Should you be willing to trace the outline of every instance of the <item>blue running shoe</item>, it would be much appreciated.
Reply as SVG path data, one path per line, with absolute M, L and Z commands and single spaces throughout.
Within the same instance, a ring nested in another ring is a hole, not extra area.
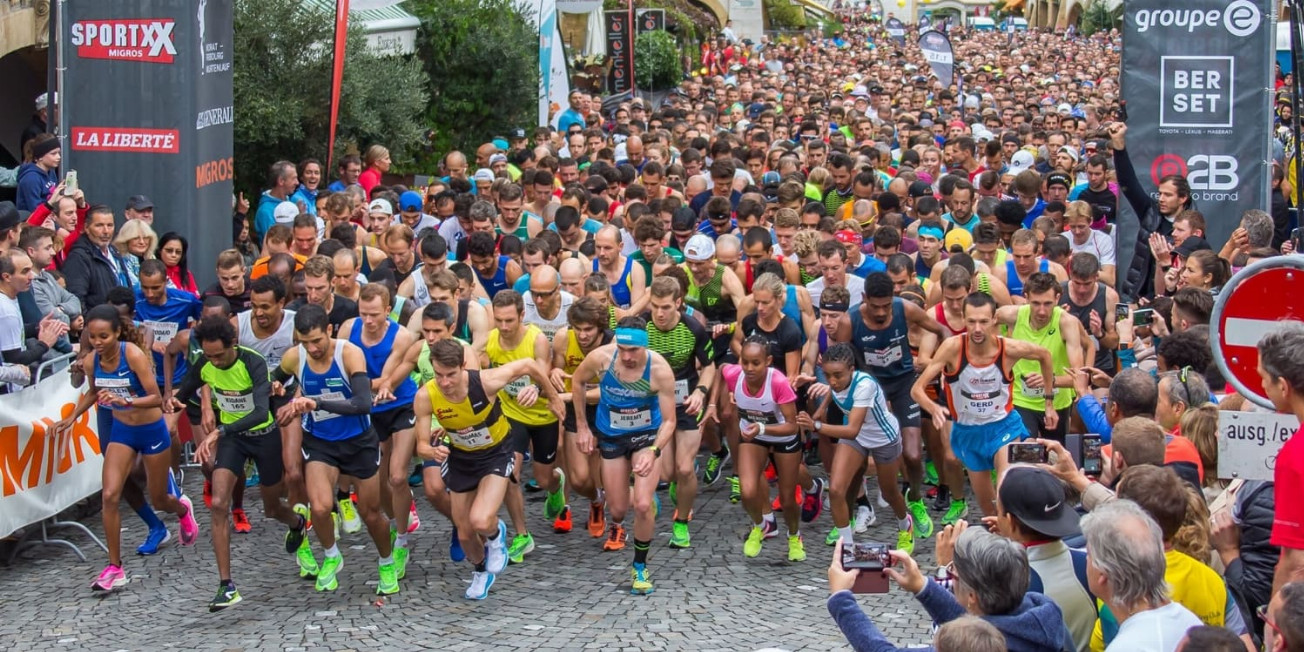
M 157 554 L 162 546 L 170 540 L 170 531 L 165 527 L 159 527 L 155 528 L 151 528 L 144 542 L 138 547 L 136 551 L 138 555 L 147 556 Z
M 457 528 L 454 526 L 452 530 L 452 535 L 449 546 L 449 551 L 450 559 L 454 562 L 460 562 L 465 560 L 465 554 L 459 538 Z

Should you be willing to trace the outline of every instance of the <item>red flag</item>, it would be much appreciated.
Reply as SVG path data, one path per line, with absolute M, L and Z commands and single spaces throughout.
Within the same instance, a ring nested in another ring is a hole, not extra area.
M 331 93 L 330 124 L 328 142 L 328 155 L 327 170 L 331 169 L 338 123 L 339 102 L 342 89 L 342 78 L 347 45 L 349 0 L 336 0 L 336 24 Z

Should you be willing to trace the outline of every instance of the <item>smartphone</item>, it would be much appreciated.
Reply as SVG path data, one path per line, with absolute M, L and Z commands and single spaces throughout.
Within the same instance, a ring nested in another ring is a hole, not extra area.
M 1133 326 L 1136 327 L 1149 326 L 1151 322 L 1153 313 L 1153 308 L 1139 308 L 1133 312 Z
M 1304 253 L 1304 234 L 1304 227 L 1298 227 L 1291 232 L 1291 239 L 1295 254 Z
M 1076 467 L 1081 468 L 1082 436 L 1084 435 L 1075 433 L 1066 433 L 1063 445 L 1072 458 Z
M 1116 306 L 1115 317 L 1117 322 L 1127 319 L 1130 311 L 1130 306 L 1126 303 L 1120 301 Z
M 1127 100 L 1120 100 L 1118 110 L 1116 115 L 1119 122 L 1126 123 L 1128 122 L 1127 104 Z
M 65 177 L 64 186 L 65 187 L 64 194 L 70 196 L 74 194 L 79 189 L 77 171 L 75 170 L 70 170 Z
M 1008 462 L 1013 463 L 1038 464 L 1049 463 L 1048 450 L 1044 444 L 1028 442 L 1016 442 L 1009 445 L 1008 452 Z
M 1080 469 L 1088 476 L 1099 476 L 1102 472 L 1103 468 L 1101 448 L 1101 436 L 1098 434 L 1083 434 L 1081 442 L 1082 448 Z
M 852 589 L 852 593 L 886 593 L 888 589 L 888 579 L 883 570 L 891 564 L 888 545 L 883 543 L 869 542 L 858 542 L 851 546 L 843 546 L 841 553 L 841 560 L 844 570 L 860 570 Z

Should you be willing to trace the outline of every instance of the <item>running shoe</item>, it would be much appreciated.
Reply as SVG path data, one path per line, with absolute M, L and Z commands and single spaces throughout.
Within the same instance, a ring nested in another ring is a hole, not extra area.
M 765 531 L 762 525 L 754 525 L 751 529 L 742 549 L 746 557 L 756 557 L 760 553 L 765 535 Z
M 632 566 L 631 571 L 632 581 L 631 594 L 636 595 L 647 595 L 653 592 L 654 588 L 645 564 L 635 562 Z
M 712 454 L 708 455 L 705 469 L 702 480 L 706 486 L 714 485 L 719 479 L 724 466 L 731 459 L 731 454 L 727 446 L 722 447 L 723 454 Z
M 823 510 L 823 502 L 822 498 L 827 482 L 821 478 L 813 478 L 814 487 L 812 491 L 801 496 L 802 513 L 801 518 L 802 522 L 810 523 L 819 517 Z
M 862 504 L 857 506 L 855 518 L 851 519 L 855 522 L 854 531 L 857 533 L 864 533 L 867 529 L 875 524 L 877 520 L 875 511 L 871 506 Z
M 397 571 L 395 563 L 391 562 L 390 564 L 379 564 L 379 580 L 376 591 L 376 595 L 386 596 L 395 594 L 399 592 L 399 587 Z
M 764 533 L 764 539 L 770 539 L 778 536 L 779 530 L 777 523 L 774 519 L 763 519 L 761 527 Z
M 505 524 L 500 519 L 498 525 L 498 536 L 493 540 L 486 542 L 485 561 L 488 572 L 495 574 L 501 573 L 508 566 L 508 548 Z
M 92 584 L 92 591 L 97 592 L 111 592 L 126 585 L 129 581 L 121 567 L 109 564 Z
M 933 511 L 945 512 L 949 509 L 953 500 L 949 487 L 943 485 L 938 488 L 932 507 Z
M 948 510 L 941 520 L 942 526 L 953 525 L 967 517 L 968 513 L 967 503 L 964 499 L 951 501 Z
M 738 504 L 741 500 L 740 479 L 736 476 L 730 476 L 728 480 L 730 485 L 730 492 L 729 499 L 732 504 Z
M 562 510 L 553 523 L 554 532 L 559 533 L 569 533 L 573 527 L 571 510 L 569 506 L 565 505 Z
M 260 477 L 256 467 L 256 465 L 251 465 L 246 467 L 245 480 L 245 487 L 250 488 L 257 487 L 260 483 Z
M 685 549 L 691 547 L 691 539 L 689 529 L 687 523 L 676 521 L 672 523 L 672 532 L 669 544 L 670 548 L 681 549 Z
M 830 531 L 828 535 L 826 535 L 825 544 L 827 546 L 834 546 L 840 537 L 840 533 L 838 527 L 833 527 Z M 849 525 L 854 531 L 856 528 L 856 521 L 854 518 L 850 520 Z
M 538 483 L 536 479 L 531 478 L 524 483 L 523 487 L 527 492 L 532 493 L 536 493 L 541 491 L 541 487 Z
M 145 540 L 136 550 L 137 555 L 146 556 L 157 554 L 160 548 L 170 540 L 170 531 L 165 527 L 151 528 Z
M 449 551 L 450 559 L 454 562 L 460 562 L 465 560 L 465 553 L 462 547 L 456 526 L 453 526 L 449 546 Z
M 287 553 L 294 553 L 299 550 L 306 537 L 310 515 L 309 507 L 301 503 L 293 506 L 292 511 L 300 517 L 300 524 L 296 527 L 292 526 L 288 528 L 284 538 L 285 549 Z
M 932 537 L 934 530 L 934 525 L 931 517 L 928 513 L 927 508 L 922 500 L 908 502 L 907 506 L 913 518 L 919 536 L 926 539 Z
M 804 506 L 805 501 L 801 487 L 797 486 L 794 490 L 794 495 L 795 503 L 800 506 Z M 782 507 L 781 496 L 776 495 L 772 502 L 772 511 L 781 511 Z
M 210 613 L 217 612 L 241 602 L 242 598 L 233 583 L 224 583 L 220 584 L 216 595 L 208 606 Z
M 251 532 L 251 524 L 248 518 L 247 514 L 243 508 L 236 508 L 231 511 L 231 518 L 235 532 L 240 533 L 247 533 Z
M 474 571 L 472 577 L 471 582 L 465 594 L 465 598 L 473 600 L 483 600 L 488 597 L 489 590 L 495 580 L 495 574 L 485 571 Z
M 590 512 L 587 527 L 590 535 L 594 538 L 598 538 L 602 537 L 606 528 L 604 508 L 604 504 L 600 502 L 593 502 L 590 506 Z
M 525 555 L 533 551 L 535 547 L 535 542 L 531 533 L 517 534 L 513 539 L 509 547 L 508 554 L 508 559 L 510 563 L 515 564 L 523 563 Z
M 408 549 L 404 547 L 394 547 L 392 550 L 392 556 L 394 560 L 394 567 L 397 579 L 401 580 L 405 578 L 407 566 L 410 558 L 410 553 Z
M 199 529 L 198 525 L 193 514 L 193 506 L 189 498 L 183 495 L 178 499 L 187 511 L 180 517 L 179 538 L 181 545 L 185 546 L 189 546 L 194 544 L 197 538 Z
M 346 533 L 352 534 L 361 531 L 362 527 L 362 522 L 356 510 L 354 502 L 351 498 L 343 498 L 338 501 L 339 511 L 340 515 L 343 520 L 343 528 Z
M 806 557 L 806 553 L 804 549 L 804 545 L 801 534 L 789 535 L 788 540 L 788 560 L 794 562 L 805 561 Z
M 323 558 L 315 584 L 316 591 L 335 591 L 338 587 L 338 583 L 337 576 L 338 572 L 343 565 L 343 560 L 342 556 L 328 557 Z
M 936 467 L 932 460 L 927 460 L 925 463 L 925 472 L 924 483 L 928 485 L 939 486 L 939 475 Z
M 295 552 L 296 560 L 298 564 L 300 577 L 306 579 L 314 579 L 318 577 L 320 569 L 310 545 L 306 539 L 302 539 L 300 545 Z
M 421 520 L 417 511 L 415 499 L 410 505 L 409 520 L 409 524 L 407 530 L 408 534 L 414 533 L 419 530 L 421 524 Z
M 603 551 L 618 551 L 626 548 L 626 533 L 623 525 L 617 524 L 612 524 L 609 531 L 609 535 L 603 546 Z
M 558 486 L 556 491 L 548 493 L 545 501 L 544 512 L 546 520 L 553 520 L 558 518 L 565 507 L 565 473 L 559 468 L 555 470 L 558 480 Z
M 409 477 L 408 483 L 410 487 L 419 487 L 423 485 L 423 480 L 422 465 L 416 465 Z
M 211 509 L 212 498 L 211 491 L 211 480 L 205 479 L 203 486 L 203 500 L 206 508 Z
M 896 549 L 903 551 L 908 555 L 913 553 L 915 544 L 915 529 L 913 519 L 914 518 L 910 517 L 911 525 L 905 530 L 900 530 L 898 534 L 898 541 Z

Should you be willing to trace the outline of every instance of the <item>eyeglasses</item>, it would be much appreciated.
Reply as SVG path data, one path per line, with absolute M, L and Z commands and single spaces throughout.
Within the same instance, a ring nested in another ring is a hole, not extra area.
M 1272 630 L 1276 637 L 1280 639 L 1288 648 L 1289 645 L 1280 629 L 1268 616 L 1268 604 L 1262 604 L 1255 611 L 1255 615 L 1260 619 Z
M 1188 406 L 1193 406 L 1193 395 L 1190 384 L 1188 383 L 1189 373 L 1191 370 L 1191 366 L 1183 366 L 1178 374 L 1178 379 L 1182 384 L 1184 394 L 1186 398 L 1186 402 Z

